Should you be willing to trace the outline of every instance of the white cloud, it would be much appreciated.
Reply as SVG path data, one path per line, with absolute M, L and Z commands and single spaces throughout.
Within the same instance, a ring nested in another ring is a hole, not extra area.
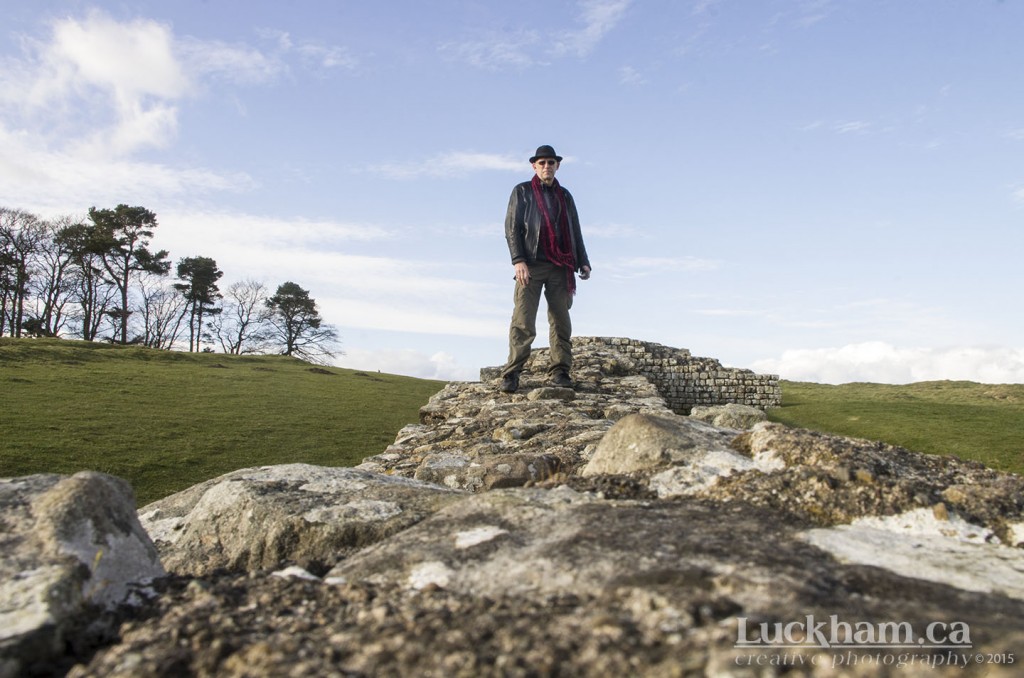
M 832 128 L 835 131 L 841 134 L 865 132 L 870 128 L 870 123 L 863 121 L 841 121 L 834 124 Z
M 318 71 L 354 68 L 357 62 L 345 48 L 307 40 L 275 39 L 275 49 L 268 53 L 248 45 L 211 41 L 175 35 L 170 25 L 147 19 L 121 21 L 95 9 L 82 18 L 68 17 L 52 21 L 49 34 L 43 37 L 20 36 L 21 57 L 7 57 L 0 66 L 0 130 L 24 136 L 36 150 L 49 148 L 91 159 L 129 156 L 137 152 L 170 145 L 177 137 L 181 103 L 204 92 L 207 85 L 216 81 L 237 84 L 259 84 L 271 82 L 289 70 L 285 57 L 292 55 L 306 68 Z
M 354 66 L 354 60 L 342 48 L 325 46 L 312 41 L 278 39 L 269 54 L 250 46 L 175 35 L 170 25 L 147 19 L 120 21 L 96 9 L 82 17 L 52 20 L 47 33 L 39 37 L 19 36 L 21 53 L 0 61 L 0 203 L 46 213 L 79 211 L 90 205 L 120 203 L 129 195 L 134 204 L 153 204 L 225 191 L 250 191 L 257 185 L 245 172 L 221 172 L 201 167 L 179 167 L 136 159 L 138 152 L 168 147 L 177 138 L 181 106 L 214 83 L 253 84 L 269 83 L 289 70 L 283 55 L 292 54 L 305 65 L 319 70 Z
M 622 20 L 630 4 L 630 0 L 584 0 L 580 3 L 582 28 L 565 31 L 557 38 L 554 50 L 555 54 L 572 53 L 580 57 L 586 57 L 606 35 Z
M 117 204 L 129 196 L 139 204 L 153 204 L 185 196 L 195 197 L 223 191 L 242 192 L 252 190 L 256 183 L 246 173 L 220 173 L 202 168 L 174 168 L 166 165 L 114 158 L 94 157 L 80 153 L 79 149 L 47 150 L 45 142 L 37 135 L 23 131 L 16 132 L 5 130 L 0 122 L 0 204 L 18 207 L 47 215 L 62 212 L 84 211 L 90 205 Z M 122 127 L 118 134 L 131 134 L 131 127 Z
M 808 28 L 822 21 L 827 18 L 832 10 L 831 5 L 831 0 L 811 0 L 800 4 L 798 11 L 798 16 L 795 23 L 801 28 Z
M 479 370 L 461 366 L 453 356 L 446 352 L 439 352 L 429 355 L 413 349 L 395 350 L 381 350 L 353 349 L 344 351 L 344 355 L 338 357 L 333 364 L 346 368 L 411 376 L 426 379 L 449 380 L 474 380 L 478 378 Z
M 290 250 L 302 252 L 320 252 L 343 248 L 345 243 L 384 240 L 394 237 L 390 232 L 374 225 L 324 220 L 316 220 L 299 217 L 289 218 L 279 218 L 232 212 L 169 211 L 161 215 L 161 222 L 173 228 L 173 240 L 179 243 L 211 242 L 226 247 L 236 246 L 243 240 L 267 249 L 269 258 L 275 259 Z
M 1024 349 L 1003 347 L 900 348 L 884 342 L 873 341 L 839 347 L 812 349 L 797 349 L 785 351 L 780 358 L 755 361 L 751 366 L 754 371 L 779 374 L 784 379 L 834 384 L 854 382 L 868 382 L 897 384 L 936 380 L 965 380 L 986 383 L 1024 383 Z
M 866 133 L 871 130 L 872 126 L 870 122 L 858 120 L 841 120 L 830 123 L 820 120 L 817 120 L 803 125 L 798 128 L 802 131 L 829 130 L 839 134 Z
M 530 30 L 506 34 L 493 34 L 481 40 L 474 40 L 463 42 L 450 42 L 440 45 L 438 49 L 443 56 L 480 68 L 495 69 L 508 67 L 521 68 L 534 65 L 538 62 L 536 58 L 537 46 L 541 41 L 540 33 Z
M 287 71 L 287 65 L 275 55 L 268 55 L 257 49 L 246 45 L 234 45 L 219 41 L 206 41 L 185 37 L 179 41 L 178 50 L 184 63 L 191 72 L 197 75 L 240 84 L 258 84 L 272 81 Z
M 177 110 L 173 103 L 191 92 L 193 83 L 176 57 L 173 36 L 168 26 L 147 20 L 118 22 L 99 12 L 93 12 L 81 20 L 67 18 L 53 22 L 51 34 L 44 40 L 22 37 L 22 58 L 7 57 L 0 71 L 0 111 L 7 127 L 15 127 L 37 137 L 36 141 L 51 142 L 62 139 L 66 148 L 77 146 L 82 154 L 96 155 L 95 149 L 102 146 L 106 152 L 129 153 L 139 149 L 165 147 L 177 134 Z
M 532 28 L 497 32 L 491 31 L 484 37 L 461 42 L 453 41 L 441 44 L 438 49 L 441 54 L 476 67 L 495 69 L 510 67 L 521 68 L 546 64 L 548 59 L 569 56 L 586 57 L 623 18 L 632 0 L 582 0 L 577 4 L 580 10 L 578 20 L 580 27 L 560 29 L 555 28 L 543 34 Z
M 619 81 L 621 84 L 635 86 L 645 84 L 647 81 L 639 71 L 630 66 L 623 66 L 618 69 Z
M 305 39 L 296 40 L 290 33 L 271 29 L 262 29 L 256 32 L 263 39 L 272 41 L 275 46 L 276 59 L 293 52 L 298 55 L 304 66 L 315 71 L 340 68 L 346 70 L 353 70 L 359 65 L 359 61 L 346 47 L 335 45 L 327 45 L 315 40 Z
M 522 171 L 527 164 L 522 158 L 509 154 L 503 155 L 473 152 L 454 151 L 440 154 L 424 161 L 398 164 L 384 164 L 371 167 L 370 171 L 398 179 L 408 179 L 426 176 L 431 177 L 459 177 L 468 172 L 497 170 L 502 171 Z
M 647 233 L 638 229 L 631 225 L 615 223 L 608 223 L 594 225 L 588 224 L 584 227 L 585 231 L 584 235 L 588 240 L 592 237 L 603 238 L 643 238 L 648 237 Z
M 714 6 L 721 4 L 722 0 L 697 0 L 692 8 L 691 13 L 694 16 L 698 16 L 706 14 L 713 10 Z
M 119 21 L 95 10 L 83 18 L 64 18 L 51 23 L 51 32 L 42 39 L 22 37 L 22 55 L 5 59 L 0 73 L 0 129 L 0 201 L 43 212 L 68 209 L 83 210 L 87 205 L 122 202 L 127 194 L 140 202 L 229 190 L 250 190 L 254 182 L 244 173 L 221 173 L 197 167 L 179 168 L 131 159 L 137 151 L 167 147 L 177 137 L 180 102 L 197 92 L 201 76 L 254 60 L 220 44 L 176 40 L 169 26 L 150 20 Z
M 761 310 L 736 309 L 730 308 L 710 308 L 695 310 L 694 312 L 699 315 L 703 315 L 711 317 L 764 317 L 768 315 L 765 311 Z
M 47 215 L 62 212 L 84 211 L 90 205 L 118 204 L 130 195 L 136 203 L 153 204 L 185 196 L 195 197 L 223 191 L 243 192 L 254 189 L 255 183 L 246 173 L 220 173 L 202 168 L 174 168 L 166 165 L 115 158 L 95 157 L 80 153 L 80 149 L 47 150 L 45 141 L 37 135 L 24 131 L 7 131 L 0 122 L 0 204 L 18 207 Z M 118 134 L 132 134 L 132 127 L 122 127 Z
M 189 80 L 174 55 L 173 36 L 168 26 L 147 20 L 118 22 L 99 12 L 93 12 L 84 20 L 64 19 L 54 24 L 53 39 L 44 58 L 53 72 L 63 77 L 69 76 L 79 83 L 85 82 L 113 92 L 121 103 L 134 103 L 146 95 L 171 99 L 181 97 L 189 87 Z
M 337 46 L 328 46 L 310 42 L 299 45 L 298 52 L 312 67 L 326 69 L 342 68 L 348 70 L 356 68 L 359 62 L 346 48 Z
M 395 257 L 349 254 L 355 244 L 390 239 L 395 235 L 374 225 L 301 219 L 276 219 L 236 213 L 167 212 L 159 215 L 160 224 L 153 242 L 155 248 L 170 250 L 172 258 L 199 255 L 215 258 L 227 281 L 248 278 L 263 279 L 271 288 L 289 279 L 307 289 L 316 300 L 327 323 L 353 328 L 473 337 L 498 337 L 507 331 L 506 293 L 495 285 L 455 277 L 452 266 Z
M 719 261 L 687 256 L 685 257 L 629 257 L 610 261 L 606 267 L 610 274 L 619 279 L 631 279 L 666 273 L 693 272 L 715 270 L 719 268 L 721 264 Z

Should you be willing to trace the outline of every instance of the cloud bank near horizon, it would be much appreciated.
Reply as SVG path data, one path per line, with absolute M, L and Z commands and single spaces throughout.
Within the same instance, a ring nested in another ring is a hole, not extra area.
M 874 341 L 827 348 L 786 350 L 781 357 L 755 361 L 750 368 L 757 372 L 774 373 L 787 380 L 834 384 L 861 382 L 896 384 L 943 380 L 961 380 L 992 384 L 1009 383 L 1024 383 L 1024 349 L 1008 347 L 977 347 L 913 348 L 897 347 L 885 342 Z
M 949 380 L 996 384 L 1024 383 L 1024 349 L 1001 347 L 949 347 L 941 349 L 903 348 L 876 341 L 829 348 L 787 350 L 780 357 L 757 360 L 747 365 L 733 365 L 760 373 L 778 374 L 785 380 L 830 384 L 861 382 L 895 384 Z M 376 350 L 356 349 L 338 358 L 337 366 L 448 381 L 477 380 L 479 368 L 500 363 L 500 357 L 465 355 L 444 351 L 433 353 L 412 349 L 398 350 Z M 504 348 L 501 340 L 488 342 L 490 348 Z

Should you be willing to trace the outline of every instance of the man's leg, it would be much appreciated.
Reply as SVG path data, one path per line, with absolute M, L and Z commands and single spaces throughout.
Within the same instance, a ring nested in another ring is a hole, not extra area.
M 568 290 L 566 269 L 552 266 L 550 275 L 546 278 L 545 295 L 548 311 L 550 351 L 551 363 L 549 367 L 549 375 L 556 376 L 563 373 L 568 376 L 572 366 L 572 348 L 571 344 L 572 326 L 569 311 L 572 305 L 572 296 Z
M 509 355 L 508 360 L 502 371 L 502 377 L 521 372 L 530 355 L 533 341 L 536 337 L 536 321 L 543 281 L 541 277 L 534 275 L 535 266 L 531 266 L 531 273 L 529 285 L 524 286 L 516 283 L 514 293 L 514 306 L 509 333 Z

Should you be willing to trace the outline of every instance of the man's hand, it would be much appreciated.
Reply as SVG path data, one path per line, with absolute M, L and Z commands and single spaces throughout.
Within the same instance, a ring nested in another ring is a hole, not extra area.
M 530 280 L 530 274 L 528 266 L 525 262 L 518 262 L 514 264 L 515 276 L 515 280 L 524 287 L 528 285 Z
M 590 276 L 591 272 L 591 268 L 588 266 L 582 266 L 580 272 L 580 278 L 583 280 L 588 280 Z

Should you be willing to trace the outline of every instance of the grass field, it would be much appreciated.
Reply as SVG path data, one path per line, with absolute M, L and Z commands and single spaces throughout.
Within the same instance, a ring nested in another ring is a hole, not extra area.
M 1024 474 L 1024 385 L 993 385 L 959 381 L 938 381 L 899 385 L 855 383 L 834 386 L 810 383 L 782 381 L 783 406 L 768 413 L 772 420 L 796 426 L 844 435 L 879 440 L 918 451 L 977 460 L 997 469 Z
M 77 341 L 0 339 L 0 478 L 44 472 L 71 473 L 88 468 L 127 478 L 133 485 L 140 505 L 229 471 L 256 465 L 299 462 L 330 466 L 351 466 L 387 447 L 404 424 L 418 422 L 418 410 L 445 382 L 334 368 L 323 369 L 285 356 L 236 356 L 172 352 Z
M 135 488 L 140 506 L 225 472 L 256 465 L 302 462 L 330 466 L 350 466 L 387 448 L 403 425 L 417 421 L 418 410 L 444 382 L 334 368 L 324 369 L 284 356 L 234 356 L 172 352 L 76 341 L 0 339 L 0 477 L 96 469 L 128 479 Z M 827 432 L 885 441 L 914 450 L 975 459 L 1002 470 L 1024 473 L 1024 385 L 986 385 L 967 382 L 925 382 L 903 386 L 852 384 L 836 386 L 787 381 L 782 383 L 783 407 L 770 411 L 771 420 Z

